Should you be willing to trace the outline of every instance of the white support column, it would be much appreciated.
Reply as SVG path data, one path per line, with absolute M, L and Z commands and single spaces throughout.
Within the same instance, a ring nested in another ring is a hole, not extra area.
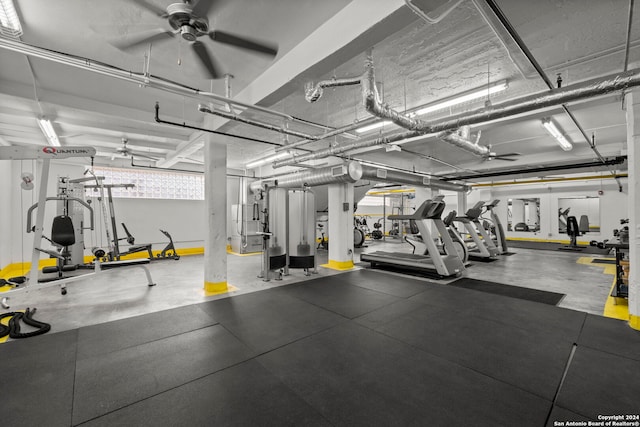
M 219 141 L 217 136 L 208 133 L 205 137 L 205 201 L 207 220 L 207 229 L 205 231 L 204 276 L 204 291 L 210 294 L 228 292 L 227 277 L 227 186 L 226 173 L 227 147 L 225 141 Z
M 458 192 L 457 195 L 458 200 L 457 203 L 458 208 L 457 211 L 458 216 L 463 216 L 467 210 L 467 193 L 465 192 Z
M 637 193 L 640 189 L 640 90 L 635 90 L 626 95 L 627 142 L 628 156 L 628 194 L 629 200 L 628 204 L 629 228 L 629 261 L 630 265 L 628 301 L 629 313 L 629 324 L 635 329 L 640 330 L 640 279 L 639 275 L 640 259 L 640 198 Z
M 329 268 L 339 270 L 348 270 L 354 267 L 353 259 L 354 247 L 353 233 L 354 224 L 353 215 L 354 189 L 352 183 L 340 183 L 328 185 L 328 214 L 329 236 L 329 246 L 328 263 L 322 266 Z

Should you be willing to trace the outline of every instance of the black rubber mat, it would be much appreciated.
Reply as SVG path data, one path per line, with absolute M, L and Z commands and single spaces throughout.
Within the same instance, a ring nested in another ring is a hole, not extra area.
M 350 272 L 340 275 L 341 280 L 347 280 L 353 285 L 395 296 L 405 298 L 415 295 L 425 290 L 426 280 L 413 279 L 398 275 L 367 269 L 361 270 Z
M 202 310 L 199 305 L 191 305 L 173 309 L 96 325 L 80 328 L 78 340 L 78 359 L 100 355 L 164 338 L 215 324 L 211 317 Z M 156 325 L 162 325 L 161 329 Z
M 301 283 L 273 289 L 282 292 L 348 318 L 354 318 L 399 300 L 401 298 L 380 292 L 374 291 L 350 284 L 347 278 L 343 279 L 338 275 L 319 278 Z
M 257 360 L 273 373 L 292 390 L 320 411 L 333 425 L 350 426 L 406 426 L 410 425 L 439 426 L 453 425 L 530 426 L 543 426 L 552 403 L 537 396 L 441 358 L 433 356 L 366 328 L 349 322 L 261 356 Z
M 564 382 L 558 395 L 557 404 L 574 412 L 593 420 L 598 420 L 598 415 L 637 415 L 640 407 L 638 399 L 640 395 L 640 361 L 623 357 L 578 345 Z
M 73 408 L 73 424 L 80 423 L 128 405 L 246 360 L 257 355 L 221 326 L 216 325 L 110 353 L 78 360 L 76 368 Z
M 586 317 L 585 313 L 567 309 L 563 309 L 550 305 L 462 288 L 452 287 L 442 284 L 432 284 L 426 291 L 408 299 L 439 308 L 448 307 L 457 313 L 463 318 L 470 316 L 482 317 L 506 324 L 521 327 L 573 342 L 577 341 Z M 531 319 L 536 319 L 534 323 Z
M 502 253 L 501 256 L 510 256 L 518 254 L 515 252 L 505 252 L 507 253 Z
M 616 264 L 616 260 L 614 259 L 596 258 L 595 258 L 591 260 L 591 263 L 604 264 Z
M 586 320 L 578 341 L 578 345 L 585 346 L 605 352 L 611 353 L 640 361 L 640 331 L 633 329 L 624 321 L 588 314 Z
M 387 273 L 366 270 L 340 274 L 129 319 L 0 345 L 3 376 L 3 425 L 207 425 L 440 425 L 543 426 L 555 417 L 577 420 L 597 414 L 634 413 L 640 386 L 640 334 L 621 322 L 535 302 Z M 553 403 L 574 343 L 579 343 L 565 381 Z
M 82 425 L 107 427 L 116 426 L 331 426 L 321 414 L 290 390 L 256 361 L 249 361 L 211 375 L 204 377 L 106 415 Z
M 528 288 L 521 287 L 494 282 L 470 278 L 462 278 L 447 284 L 450 286 L 460 287 L 500 295 L 537 302 L 550 305 L 557 305 L 565 295 L 558 293 Z
M 478 316 L 466 315 L 440 307 L 429 307 L 425 306 L 380 327 L 375 330 L 440 357 L 537 395 L 552 400 L 560 382 L 566 361 L 569 356 L 573 342 L 559 336 L 530 328 L 525 324 L 509 324 Z
M 546 427 L 557 427 L 560 425 L 567 425 L 568 421 L 578 422 L 579 421 L 590 421 L 589 418 L 575 413 L 564 408 L 555 405 L 549 417 Z
M 71 426 L 71 412 L 72 408 L 77 330 L 58 333 L 42 335 L 22 340 L 11 341 L 0 345 L 0 362 L 2 366 L 2 378 L 0 382 L 2 390 L 2 414 L 0 418 L 0 424 L 4 426 Z
M 242 295 L 231 298 L 222 299 L 202 304 L 203 310 L 222 323 L 227 329 L 251 348 L 260 353 L 265 352 L 328 328 L 346 320 L 341 316 L 289 295 L 278 288 Z

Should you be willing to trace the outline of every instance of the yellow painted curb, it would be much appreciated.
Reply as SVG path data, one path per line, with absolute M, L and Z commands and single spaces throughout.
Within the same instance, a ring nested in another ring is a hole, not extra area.
M 640 330 L 640 316 L 630 315 L 629 318 L 629 324 L 633 329 Z
M 353 269 L 354 268 L 354 264 L 352 260 L 346 261 L 341 261 L 329 260 L 327 264 L 322 264 L 321 267 L 323 267 L 341 271 Z
M 204 285 L 205 296 L 209 296 L 216 295 L 234 291 L 239 289 L 231 285 L 228 285 L 226 281 L 220 282 L 206 282 L 205 280 Z

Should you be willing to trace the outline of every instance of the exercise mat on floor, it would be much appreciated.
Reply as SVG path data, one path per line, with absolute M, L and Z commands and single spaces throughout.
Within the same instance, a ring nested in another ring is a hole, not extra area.
M 511 256 L 517 254 L 516 252 L 505 252 L 507 253 L 502 253 L 501 256 Z
M 615 264 L 617 260 L 613 259 L 595 258 L 591 260 L 591 263 L 604 264 Z
M 447 284 L 450 286 L 455 286 L 490 293 L 537 302 L 550 305 L 556 305 L 561 301 L 565 294 L 558 293 L 534 289 L 515 286 L 493 282 L 470 278 L 462 278 Z

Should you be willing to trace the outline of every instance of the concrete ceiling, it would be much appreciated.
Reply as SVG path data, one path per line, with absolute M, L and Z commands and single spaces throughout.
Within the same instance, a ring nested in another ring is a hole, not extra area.
M 256 104 L 318 124 L 337 128 L 371 116 L 363 108 L 359 85 L 328 89 L 316 104 L 304 100 L 304 84 L 326 79 L 360 76 L 364 70 L 365 51 L 372 48 L 377 80 L 384 102 L 401 111 L 440 100 L 505 79 L 510 88 L 490 98 L 493 104 L 548 89 L 509 39 L 500 38 L 480 12 L 485 0 L 414 0 L 414 4 L 438 22 L 430 24 L 413 13 L 402 0 L 215 0 L 208 16 L 210 27 L 277 44 L 279 51 L 274 60 L 207 40 L 208 49 L 229 75 L 232 97 L 251 104 Z M 113 155 L 124 137 L 133 151 L 159 158 L 156 166 L 201 169 L 200 131 L 154 123 L 154 103 L 159 102 L 163 119 L 247 137 L 279 144 L 287 142 L 282 134 L 210 116 L 198 112 L 196 100 L 0 48 L 0 145 L 46 144 L 35 119 L 43 115 L 52 120 L 63 145 L 93 145 L 100 153 L 97 163 L 126 167 L 131 160 Z M 498 0 L 500 8 L 553 82 L 559 72 L 564 86 L 624 70 L 629 1 L 623 0 L 540 1 Z M 480 144 L 490 145 L 497 154 L 519 152 L 515 162 L 486 161 L 430 136 L 401 145 L 403 151 L 386 152 L 384 148 L 358 150 L 353 157 L 406 169 L 450 176 L 507 167 L 513 170 L 548 164 L 583 162 L 596 157 L 579 130 L 559 106 L 472 127 L 473 134 L 481 130 Z M 100 62 L 140 74 L 149 45 L 126 51 L 118 50 L 112 43 L 142 31 L 167 27 L 165 22 L 133 1 L 63 0 L 16 0 L 16 5 L 22 22 L 24 43 Z M 617 156 L 626 150 L 626 123 L 620 93 L 569 104 L 570 109 L 589 136 L 594 133 L 598 149 L 605 156 Z M 225 95 L 225 79 L 207 80 L 186 42 L 169 38 L 151 45 L 149 67 L 150 74 L 194 88 Z M 228 166 L 239 170 L 248 161 L 274 152 L 272 145 L 232 138 L 228 150 Z M 565 153 L 545 131 L 539 121 L 551 116 L 574 144 L 574 149 Z M 313 135 L 323 133 L 319 127 L 291 122 L 270 115 L 245 112 L 246 116 Z M 484 106 L 485 98 L 420 117 L 428 122 Z M 640 22 L 634 18 L 630 40 L 629 68 L 640 67 Z M 305 145 L 305 149 L 314 150 L 354 140 L 341 136 Z M 171 0 L 146 0 L 164 10 Z M 257 170 L 257 176 L 274 173 L 268 165 Z M 340 160 L 331 158 L 318 160 L 316 165 Z M 359 137 L 365 139 L 379 135 L 379 130 Z M 386 126 L 383 134 L 399 128 Z

